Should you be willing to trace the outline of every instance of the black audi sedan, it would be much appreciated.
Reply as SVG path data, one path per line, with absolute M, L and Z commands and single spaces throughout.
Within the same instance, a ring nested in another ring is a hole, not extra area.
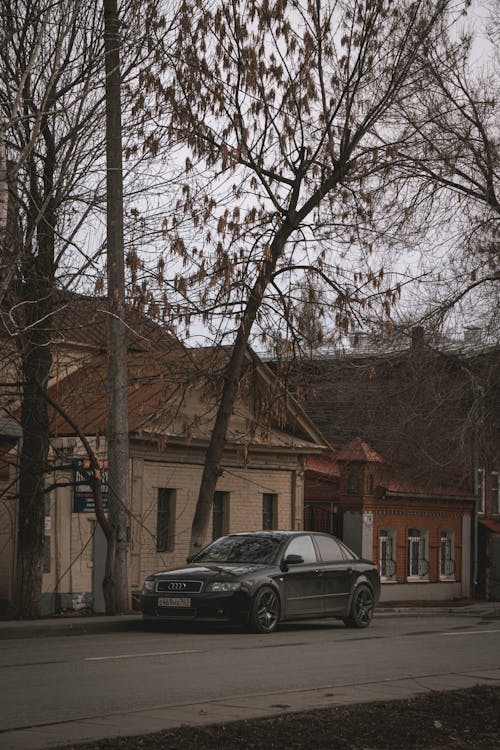
M 360 558 L 340 540 L 324 533 L 271 531 L 232 534 L 217 539 L 191 558 L 185 567 L 155 573 L 146 579 L 141 596 L 141 606 L 144 618 L 184 621 L 227 622 L 243 625 L 261 633 L 271 633 L 281 621 L 325 617 L 341 619 L 348 627 L 363 628 L 370 624 L 380 592 L 379 575 L 374 563 Z

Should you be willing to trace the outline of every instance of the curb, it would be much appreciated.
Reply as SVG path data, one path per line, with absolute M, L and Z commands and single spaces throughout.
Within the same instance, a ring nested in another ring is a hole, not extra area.
M 128 614 L 130 615 L 104 616 L 67 617 L 44 619 L 34 621 L 20 620 L 8 620 L 0 621 L 0 640 L 42 637 L 89 635 L 132 631 L 160 625 L 160 621 L 156 622 L 152 620 L 144 621 L 141 614 Z M 492 602 L 488 605 L 480 604 L 444 607 L 440 606 L 412 607 L 398 606 L 378 607 L 375 617 L 392 615 L 411 616 L 460 615 L 500 619 L 500 602 Z

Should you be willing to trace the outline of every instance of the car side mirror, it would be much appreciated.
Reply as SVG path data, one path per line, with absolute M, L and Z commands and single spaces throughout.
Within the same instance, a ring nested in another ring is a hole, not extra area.
M 195 556 L 195 554 L 190 554 L 186 559 L 186 561 L 188 564 L 191 563 Z
M 281 566 L 282 570 L 286 571 L 290 565 L 295 565 L 304 563 L 304 558 L 300 555 L 295 554 L 291 554 L 286 557 L 282 560 Z
M 289 565 L 293 565 L 300 564 L 304 563 L 304 558 L 300 555 L 294 554 L 290 554 L 285 558 L 285 562 Z

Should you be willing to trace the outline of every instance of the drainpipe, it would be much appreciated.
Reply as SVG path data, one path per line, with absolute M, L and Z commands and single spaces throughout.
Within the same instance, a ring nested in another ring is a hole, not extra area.
M 463 371 L 466 372 L 470 379 L 472 387 L 473 403 L 472 411 L 473 421 L 473 444 L 472 448 L 473 484 L 475 498 L 474 503 L 472 536 L 473 550 L 473 598 L 477 598 L 478 588 L 478 575 L 479 571 L 478 560 L 478 504 L 481 499 L 479 495 L 480 488 L 479 479 L 479 469 L 482 468 L 480 463 L 481 455 L 481 436 L 484 424 L 484 388 L 478 384 L 474 375 L 468 368 L 462 367 Z M 484 484 L 487 476 L 483 473 L 481 492 L 484 492 Z
M 476 598 L 478 586 L 478 509 L 478 498 L 476 497 L 474 502 L 473 521 L 473 598 Z

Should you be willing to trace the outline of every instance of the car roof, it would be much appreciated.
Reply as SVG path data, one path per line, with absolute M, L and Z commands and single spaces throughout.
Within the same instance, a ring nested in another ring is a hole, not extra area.
M 284 538 L 306 535 L 326 535 L 321 532 L 316 532 L 304 530 L 294 531 L 296 530 L 262 530 L 264 531 L 242 532 L 238 532 L 226 535 L 231 537 L 244 536 L 262 536 Z

